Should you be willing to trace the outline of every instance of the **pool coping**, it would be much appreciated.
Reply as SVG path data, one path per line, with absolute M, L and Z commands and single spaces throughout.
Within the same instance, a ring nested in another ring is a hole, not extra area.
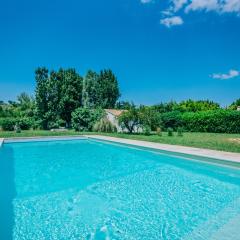
M 196 156 L 205 158 L 216 159 L 222 161 L 223 163 L 226 162 L 236 163 L 240 165 L 240 153 L 235 153 L 222 151 L 207 149 L 191 147 L 176 145 L 164 144 L 145 141 L 128 139 L 114 137 L 95 135 L 83 135 L 86 137 L 90 139 L 102 140 L 105 141 L 118 143 L 130 145 L 135 146 L 142 147 L 150 149 L 160 150 L 168 152 L 184 154 L 191 156 Z

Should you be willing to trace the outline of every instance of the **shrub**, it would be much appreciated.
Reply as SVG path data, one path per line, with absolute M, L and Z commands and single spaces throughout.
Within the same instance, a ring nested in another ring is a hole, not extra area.
M 2 130 L 7 131 L 14 131 L 14 127 L 15 127 L 17 120 L 14 118 L 5 118 L 1 119 L 0 123 Z
M 183 136 L 183 128 L 182 127 L 178 127 L 177 130 L 177 135 L 181 137 Z
M 168 127 L 170 128 L 167 129 L 168 135 L 169 136 L 173 136 L 173 130 L 174 132 L 173 128 Z
M 102 109 L 97 109 L 81 108 L 77 108 L 72 114 L 72 124 L 73 128 L 77 131 L 91 131 L 95 123 L 101 119 L 104 115 L 104 113 Z
M 21 130 L 28 130 L 32 127 L 33 123 L 32 119 L 25 117 L 26 118 L 21 118 L 17 120 L 17 124 Z
M 113 125 L 108 119 L 104 118 L 100 120 L 101 121 L 96 122 L 94 126 L 93 127 L 93 131 L 100 132 L 105 132 L 110 133 L 117 132 L 117 130 L 116 126 Z
M 151 133 L 151 127 L 147 125 L 143 127 L 143 131 L 144 135 L 149 136 Z
M 162 136 L 162 131 L 160 127 L 158 127 L 156 131 L 156 132 L 158 136 Z
M 163 113 L 161 117 L 162 121 L 162 125 L 164 129 L 165 129 L 171 128 L 175 130 L 178 128 L 176 127 L 182 126 L 183 122 L 182 124 L 182 114 L 178 111 L 173 111 L 171 112 Z
M 17 133 L 21 133 L 21 129 L 18 123 L 17 123 L 14 128 L 15 132 Z
M 129 133 L 131 133 L 135 131 L 135 129 L 139 127 L 141 122 L 141 117 L 138 109 L 134 106 L 132 106 L 128 111 L 124 112 L 118 117 L 118 121 L 122 129 L 127 129 Z
M 204 132 L 225 133 L 240 133 L 240 112 L 232 110 L 216 110 L 214 111 L 209 111 L 193 113 L 184 113 L 182 116 L 183 123 L 186 130 L 193 132 Z
M 48 128 L 51 129 L 57 129 L 61 127 L 65 127 L 66 126 L 66 122 L 65 121 L 61 119 L 57 119 L 56 121 L 52 121 L 48 123 Z

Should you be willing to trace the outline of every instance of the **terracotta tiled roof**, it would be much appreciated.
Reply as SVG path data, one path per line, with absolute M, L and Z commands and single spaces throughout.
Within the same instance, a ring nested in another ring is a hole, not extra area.
M 110 113 L 113 114 L 113 115 L 118 117 L 119 116 L 124 112 L 127 110 L 123 110 L 111 109 L 105 109 L 105 111 Z

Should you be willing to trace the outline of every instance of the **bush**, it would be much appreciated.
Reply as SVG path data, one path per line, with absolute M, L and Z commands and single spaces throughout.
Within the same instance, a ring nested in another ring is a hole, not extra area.
M 177 130 L 177 135 L 181 137 L 183 136 L 183 128 L 182 127 L 178 127 Z
M 182 126 L 183 122 L 182 121 L 182 114 L 178 111 L 173 111 L 171 112 L 163 113 L 161 117 L 162 121 L 162 125 L 164 129 L 165 129 L 171 128 L 175 130 L 178 128 L 176 127 Z
M 72 124 L 73 128 L 77 131 L 91 131 L 95 123 L 101 119 L 104 115 L 104 113 L 102 109 L 97 109 L 81 108 L 77 108 L 72 114 Z
M 66 126 L 66 122 L 65 121 L 61 119 L 57 119 L 56 121 L 52 121 L 48 123 L 48 128 L 51 129 L 57 129 L 61 127 L 65 127 Z
M 17 120 L 14 118 L 4 118 L 0 120 L 0 125 L 2 129 L 2 130 L 7 131 L 14 131 L 14 128 L 16 124 Z
M 156 131 L 156 132 L 158 136 L 162 136 L 162 130 L 159 126 Z
M 15 132 L 17 133 L 21 133 L 21 129 L 19 125 L 20 124 L 16 124 L 14 128 Z
M 21 130 L 28 130 L 32 127 L 33 123 L 32 119 L 25 117 L 26 118 L 22 118 L 18 120 L 17 119 L 17 124 Z
M 117 130 L 116 126 L 113 125 L 108 119 L 104 118 L 100 120 L 101 121 L 96 122 L 94 126 L 93 127 L 93 131 L 100 132 L 105 132 L 110 133 L 117 132 Z
M 143 131 L 144 135 L 149 136 L 151 133 L 151 127 L 147 125 L 143 127 Z
M 240 133 L 240 113 L 239 111 L 229 110 L 214 110 L 216 111 L 211 111 L 192 113 L 184 113 L 182 116 L 183 123 L 184 127 L 187 131 L 196 132 L 203 132 L 224 133 Z
M 173 130 L 174 132 L 173 128 L 168 127 L 170 128 L 167 129 L 168 135 L 169 136 L 173 136 Z

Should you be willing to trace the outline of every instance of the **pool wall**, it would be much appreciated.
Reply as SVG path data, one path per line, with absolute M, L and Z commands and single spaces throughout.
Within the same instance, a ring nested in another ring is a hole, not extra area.
M 4 139 L 2 138 L 0 138 L 0 147 L 3 145 Z

